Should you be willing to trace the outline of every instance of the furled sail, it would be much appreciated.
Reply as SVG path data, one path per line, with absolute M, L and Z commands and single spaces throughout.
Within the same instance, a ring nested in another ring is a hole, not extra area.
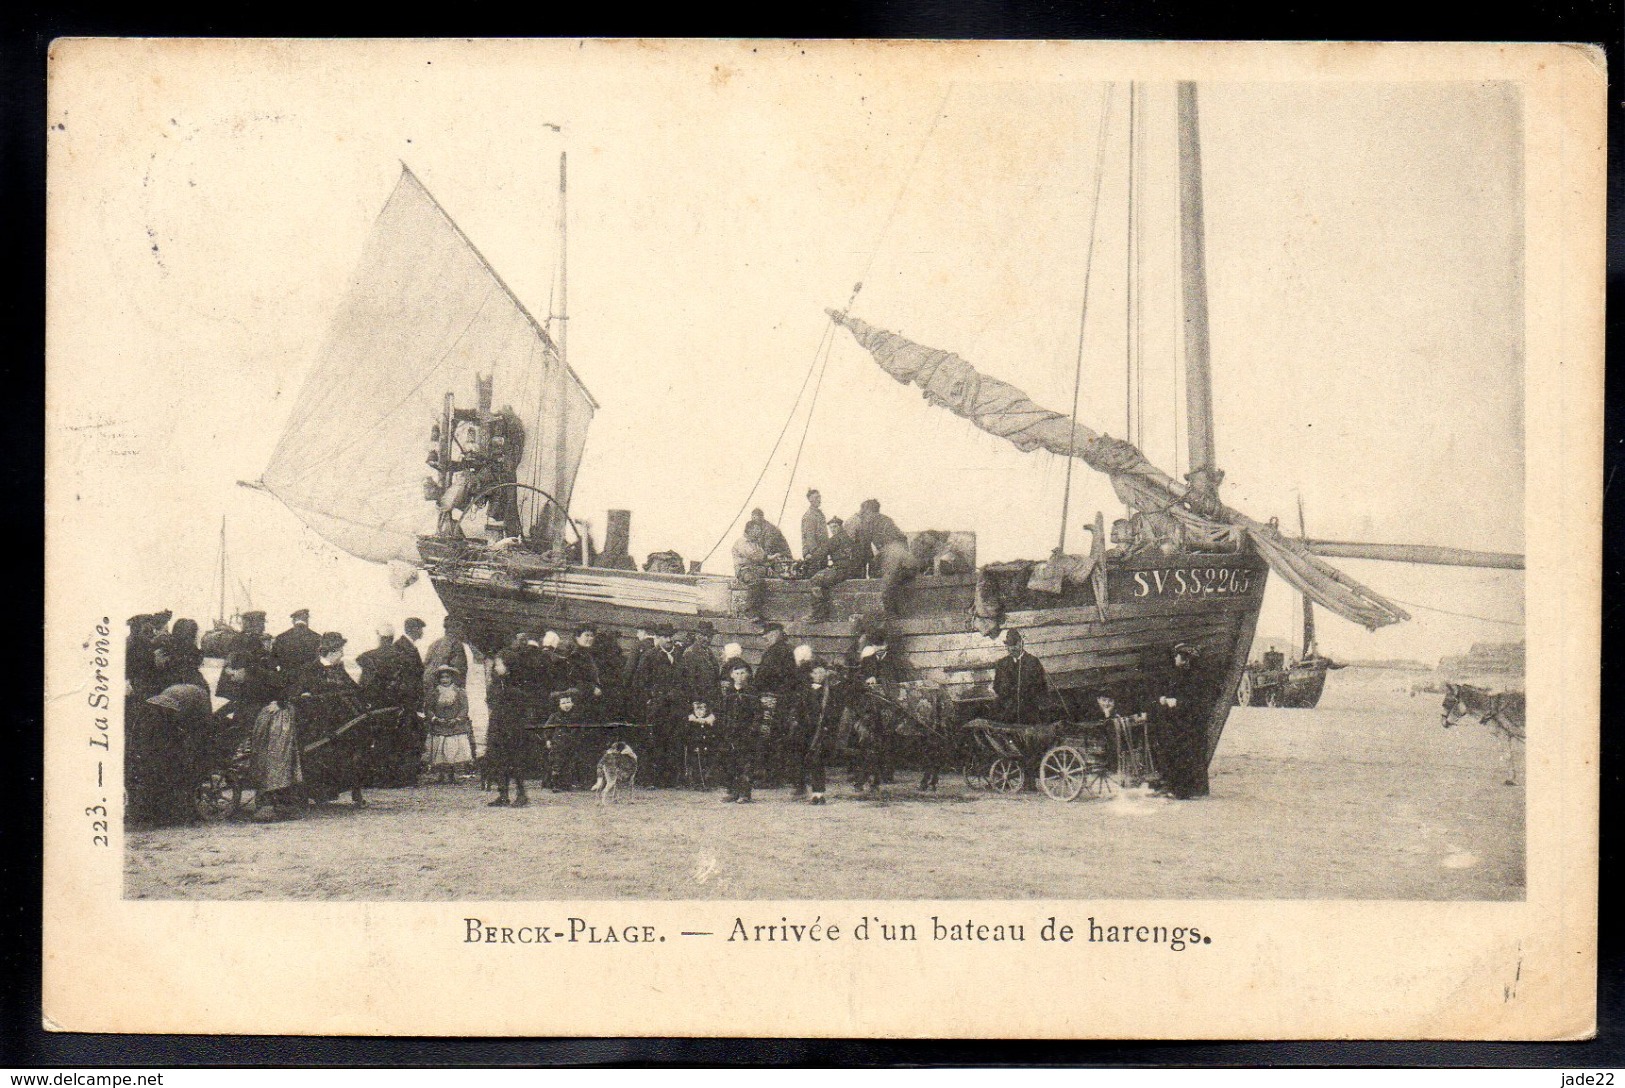
M 1135 511 L 1170 514 L 1197 538 L 1214 539 L 1239 532 L 1244 534 L 1278 574 L 1305 595 L 1345 618 L 1371 629 L 1410 618 L 1401 608 L 1342 574 L 1276 530 L 1210 500 L 1153 466 L 1133 444 L 1097 433 L 1064 414 L 1040 407 L 1016 386 L 981 374 L 958 355 L 920 345 L 833 309 L 830 318 L 847 329 L 885 371 L 901 383 L 918 385 L 928 403 L 947 409 L 1025 451 L 1043 449 L 1062 456 L 1075 456 L 1110 477 L 1120 498 Z
M 417 538 L 436 529 L 436 505 L 425 497 L 426 461 L 447 393 L 462 407 L 476 407 L 479 381 L 491 382 L 490 408 L 516 416 L 526 430 L 516 480 L 548 491 L 567 508 L 595 403 L 546 334 L 415 176 L 403 166 L 399 182 L 375 223 L 358 270 L 260 483 L 330 543 L 365 560 L 417 562 Z

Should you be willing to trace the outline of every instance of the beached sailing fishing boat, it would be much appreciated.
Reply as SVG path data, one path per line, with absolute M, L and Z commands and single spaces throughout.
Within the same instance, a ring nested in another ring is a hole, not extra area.
M 570 516 L 573 486 L 597 403 L 566 360 L 565 276 L 561 257 L 557 314 L 539 323 L 405 165 L 396 187 L 376 221 L 353 283 L 259 486 L 274 494 L 325 539 L 355 556 L 426 576 L 476 648 L 493 652 L 517 633 L 589 623 L 621 630 L 707 621 L 754 660 L 762 645 L 741 586 L 727 573 L 629 570 L 626 513 L 613 510 L 602 555 Z M 904 674 L 969 707 L 987 697 L 1004 627 L 1020 630 L 1064 700 L 1162 666 L 1176 642 L 1199 646 L 1213 681 L 1205 706 L 1209 759 L 1217 745 L 1251 646 L 1268 573 L 1272 569 L 1321 606 L 1371 629 L 1407 618 L 1403 610 L 1323 563 L 1307 545 L 1222 504 L 1212 422 L 1196 87 L 1178 85 L 1180 239 L 1190 473 L 1181 481 L 1158 469 L 1134 446 L 1036 404 L 1015 386 L 983 374 L 957 355 L 910 342 L 840 309 L 829 312 L 893 379 L 918 386 L 926 400 L 1027 451 L 1040 449 L 1106 473 L 1130 515 L 1107 526 L 1097 513 L 1087 553 L 1068 554 L 1063 544 L 1042 560 L 974 566 L 974 545 L 966 533 L 936 536 L 926 570 L 901 591 L 894 615 L 880 617 L 881 580 L 857 578 L 835 588 L 831 621 L 810 623 L 811 589 L 795 577 L 768 578 L 764 613 L 822 654 L 841 656 L 863 626 L 883 621 Z M 564 230 L 565 173 L 560 157 L 560 232 Z

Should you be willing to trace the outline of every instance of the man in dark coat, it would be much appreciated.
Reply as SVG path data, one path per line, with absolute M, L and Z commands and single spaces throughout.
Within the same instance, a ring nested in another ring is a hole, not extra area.
M 591 648 L 604 694 L 600 702 L 605 721 L 624 720 L 624 691 L 625 657 L 620 644 L 618 633 L 613 629 L 598 629 Z
M 795 722 L 793 696 L 799 685 L 800 678 L 792 647 L 781 623 L 766 623 L 764 631 L 765 646 L 753 678 L 753 686 L 760 696 L 768 735 L 762 753 L 765 784 L 770 787 L 781 785 L 791 774 L 791 768 L 797 760 L 790 751 Z
M 1216 686 L 1200 664 L 1198 652 L 1192 645 L 1182 643 L 1172 649 L 1172 668 L 1160 678 L 1150 710 L 1152 717 L 1152 753 L 1166 792 L 1179 800 L 1206 796 L 1209 791 L 1207 768 L 1207 719 L 1212 709 Z
M 829 534 L 825 515 L 821 507 L 821 493 L 816 489 L 809 489 L 806 494 L 809 506 L 802 516 L 801 529 L 802 557 L 809 560 L 828 538 Z
M 1021 633 L 1012 627 L 1006 631 L 1004 641 L 1009 653 L 996 664 L 993 685 L 994 692 L 997 700 L 994 715 L 997 720 L 1013 724 L 1030 725 L 1049 720 L 1051 699 L 1045 669 L 1037 657 L 1026 651 Z
M 292 627 L 276 636 L 272 646 L 271 654 L 283 683 L 288 682 L 302 670 L 317 661 L 320 636 L 309 627 L 310 609 L 301 608 L 291 613 Z
M 794 796 L 800 797 L 809 793 L 808 802 L 814 805 L 826 805 L 826 760 L 835 741 L 842 713 L 843 701 L 828 665 L 814 658 L 810 665 L 807 680 L 798 688 L 795 698 L 795 728 L 792 738 Z
M 528 633 L 520 632 L 493 660 L 492 677 L 487 696 L 489 715 L 486 756 L 487 774 L 497 782 L 499 796 L 488 804 L 493 807 L 524 807 L 529 804 L 525 780 L 530 760 L 529 743 L 531 727 L 540 725 L 539 713 L 547 706 L 539 701 L 534 656 L 537 648 L 530 646 Z M 515 785 L 514 799 L 509 798 L 509 782 Z
M 377 709 L 399 705 L 397 701 L 400 691 L 400 673 L 410 666 L 396 649 L 393 627 L 382 624 L 377 630 L 378 642 L 374 648 L 358 655 L 356 661 L 361 670 L 360 687 L 369 709 Z
M 654 646 L 639 658 L 632 688 L 641 703 L 641 720 L 652 729 L 651 753 L 654 757 L 651 778 L 655 785 L 675 786 L 681 770 L 681 744 L 684 725 L 691 701 L 674 643 L 675 632 L 670 625 L 663 624 L 654 629 Z
M 752 768 L 756 761 L 760 741 L 761 705 L 759 696 L 751 683 L 751 668 L 744 660 L 737 660 L 731 665 L 728 685 L 722 689 L 716 715 L 724 746 L 724 774 L 728 789 L 724 802 L 752 803 Z
M 400 664 L 398 704 L 413 715 L 420 713 L 425 694 L 423 673 L 425 661 L 418 644 L 422 641 L 426 630 L 426 623 L 418 617 L 408 617 L 403 624 L 404 634 L 395 641 L 395 647 Z M 417 730 L 418 743 L 414 753 L 414 767 L 417 757 L 421 755 L 422 730 Z
M 882 633 L 861 651 L 855 674 L 861 687 L 856 695 L 857 722 L 861 757 L 858 786 L 861 791 L 873 790 L 877 797 L 881 795 L 883 786 L 892 773 L 891 762 L 895 723 L 895 707 L 899 677 L 896 664 L 890 656 L 887 637 Z
M 151 617 L 149 613 L 131 616 L 128 622 L 129 632 L 126 643 L 125 672 L 130 696 L 143 700 L 163 690 L 157 684 L 154 656 L 154 641 L 151 634 Z
M 716 635 L 715 625 L 705 619 L 697 625 L 692 642 L 683 652 L 680 661 L 690 702 L 703 700 L 709 705 L 715 705 L 720 691 L 719 676 L 720 662 L 714 650 Z

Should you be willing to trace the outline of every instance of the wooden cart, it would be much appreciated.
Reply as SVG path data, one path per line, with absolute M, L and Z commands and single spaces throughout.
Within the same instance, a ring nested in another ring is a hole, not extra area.
M 1021 792 L 1032 782 L 1053 800 L 1069 802 L 1085 796 L 1091 799 L 1109 797 L 1120 788 L 1134 787 L 1156 779 L 1146 714 L 1083 722 L 1060 721 L 1036 725 L 1011 725 L 977 718 L 964 725 L 970 741 L 962 768 L 967 786 L 1012 794 Z

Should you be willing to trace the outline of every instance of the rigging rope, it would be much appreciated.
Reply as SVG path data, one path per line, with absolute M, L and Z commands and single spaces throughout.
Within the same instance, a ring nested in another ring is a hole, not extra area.
M 1396 603 L 1446 615 L 1489 623 L 1522 628 L 1527 624 L 1522 620 L 1514 621 L 1453 611 L 1415 602 L 1401 600 L 1397 598 L 1389 598 Z
M 1084 353 L 1084 342 L 1094 251 L 1100 207 L 1100 191 L 1103 172 L 1106 134 L 1115 83 L 1109 83 L 1105 91 L 1097 140 L 1093 202 L 1091 211 L 1090 228 L 1086 250 L 1086 263 L 1080 312 L 1077 359 L 1071 413 L 1071 426 L 1068 445 L 1070 451 L 1076 452 L 1077 415 Z M 1058 553 L 1064 553 L 1069 512 L 1074 457 L 1067 458 Z
M 749 505 L 773 461 L 793 419 L 815 370 L 818 377 L 778 517 L 782 521 L 811 422 L 832 346 L 835 325 L 833 319 L 827 319 L 811 365 L 786 418 L 784 426 L 769 452 L 761 470 L 739 509 L 701 562 L 707 562 L 721 545 Z M 955 85 L 949 83 L 909 166 L 901 186 L 858 280 L 855 284 L 843 312 L 850 310 L 860 292 L 882 244 L 895 218 L 929 141 L 942 117 Z
M 825 327 L 825 334 L 821 344 L 823 358 L 813 390 L 806 419 L 797 446 L 790 473 L 777 517 L 777 523 L 782 523 L 794 485 L 800 462 L 820 393 L 824 376 L 827 371 L 828 361 L 834 338 L 834 321 L 827 321 Z M 851 300 L 856 299 L 857 291 L 855 287 Z M 848 309 L 852 306 L 849 300 Z

